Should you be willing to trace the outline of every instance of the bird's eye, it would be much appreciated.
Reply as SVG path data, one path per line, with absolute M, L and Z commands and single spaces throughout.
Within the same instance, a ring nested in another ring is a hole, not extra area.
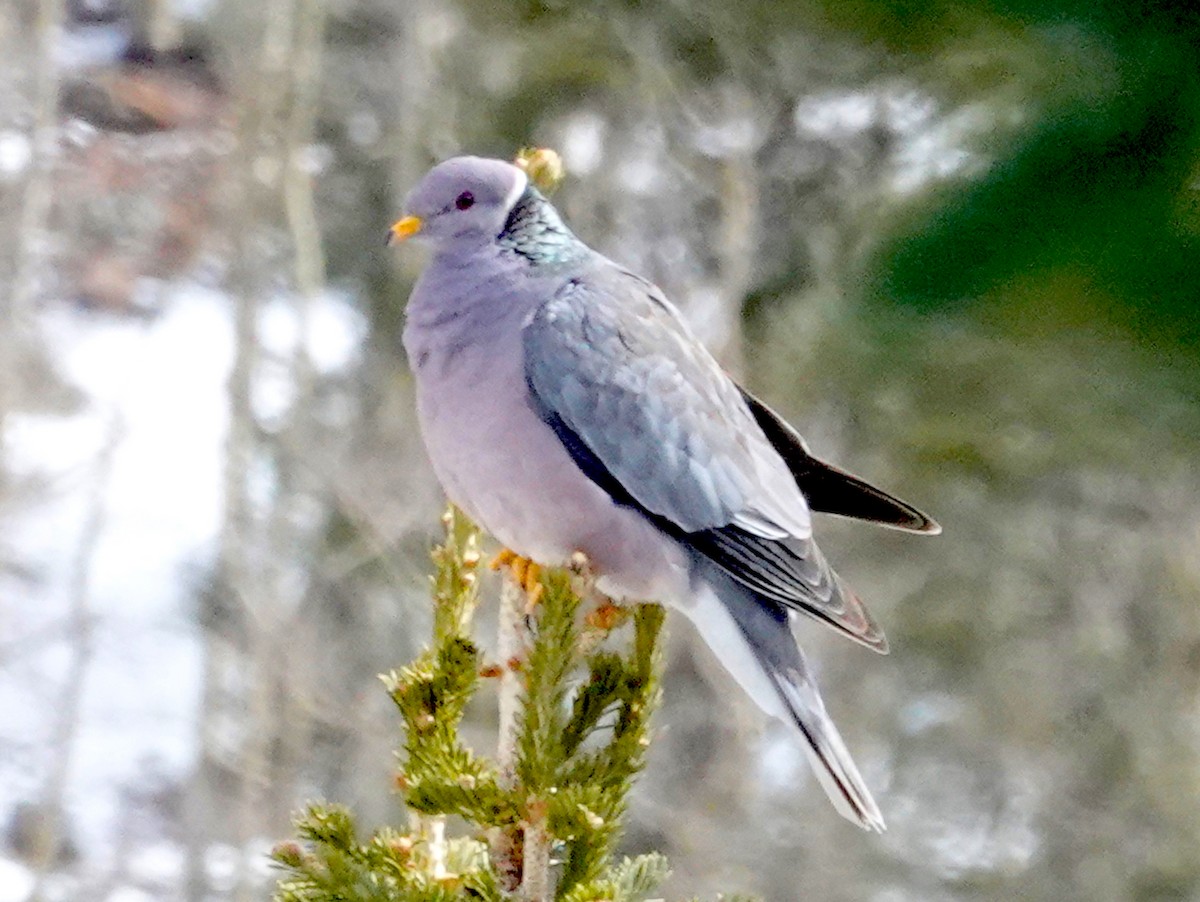
M 455 205 L 458 210 L 465 210 L 474 205 L 475 201 L 472 192 L 463 192 L 456 198 Z

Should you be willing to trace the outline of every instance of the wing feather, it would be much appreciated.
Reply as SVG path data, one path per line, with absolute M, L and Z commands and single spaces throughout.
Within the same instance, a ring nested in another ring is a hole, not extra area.
M 741 391 L 689 331 L 678 314 L 655 287 L 606 262 L 571 280 L 532 315 L 523 332 L 526 377 L 532 406 L 555 433 L 584 473 L 620 504 L 638 509 L 662 529 L 764 599 L 808 614 L 878 651 L 886 651 L 886 640 L 857 597 L 842 584 L 812 540 L 809 509 L 791 471 L 762 428 Z
M 814 457 L 800 434 L 772 409 L 744 389 L 740 390 L 760 427 L 788 466 L 811 508 L 817 511 L 871 522 L 896 529 L 930 535 L 940 534 L 941 528 L 937 522 L 911 505 L 856 476 Z

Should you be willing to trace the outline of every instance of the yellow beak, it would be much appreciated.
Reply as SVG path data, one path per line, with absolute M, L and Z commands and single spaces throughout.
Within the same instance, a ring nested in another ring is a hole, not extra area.
M 387 244 L 390 245 L 405 240 L 420 231 L 422 225 L 422 221 L 419 217 L 413 216 L 406 216 L 393 224 L 389 230 L 387 238 Z

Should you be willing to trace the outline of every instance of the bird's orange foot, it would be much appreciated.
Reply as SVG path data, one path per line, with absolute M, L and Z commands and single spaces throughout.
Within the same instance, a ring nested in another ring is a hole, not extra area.
M 585 619 L 588 626 L 605 632 L 609 632 L 624 622 L 629 615 L 628 609 L 615 603 L 611 599 L 603 598 L 598 606 L 587 614 Z
M 489 566 L 491 570 L 499 570 L 509 564 L 519 556 L 509 548 L 502 548 L 491 560 Z
M 490 564 L 491 569 L 496 570 L 507 567 L 515 583 L 523 589 L 527 597 L 527 607 L 530 612 L 538 603 L 544 590 L 540 579 L 541 567 L 530 559 L 519 555 L 510 549 L 504 547 L 492 560 Z
M 567 567 L 574 577 L 573 585 L 577 593 L 587 602 L 594 602 L 597 606 L 585 615 L 585 623 L 591 629 L 606 633 L 615 628 L 625 621 L 629 612 L 595 587 L 597 574 L 589 557 L 583 551 L 576 551 L 569 560 Z

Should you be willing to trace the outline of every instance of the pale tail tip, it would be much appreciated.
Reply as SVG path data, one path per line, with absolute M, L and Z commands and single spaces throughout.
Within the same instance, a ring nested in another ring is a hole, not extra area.
M 840 812 L 849 820 L 867 832 L 883 834 L 887 828 L 883 816 L 870 797 L 858 800 L 849 811 L 839 808 Z M 862 808 L 864 802 L 870 805 L 869 809 Z

